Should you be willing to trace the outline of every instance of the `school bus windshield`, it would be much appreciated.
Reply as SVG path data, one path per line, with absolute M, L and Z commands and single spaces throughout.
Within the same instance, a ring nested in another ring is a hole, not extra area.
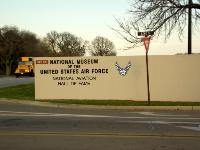
M 18 65 L 32 65 L 34 63 L 31 61 L 28 61 L 24 62 L 18 62 Z

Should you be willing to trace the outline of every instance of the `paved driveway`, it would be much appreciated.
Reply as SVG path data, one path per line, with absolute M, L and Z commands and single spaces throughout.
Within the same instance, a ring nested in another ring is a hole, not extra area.
M 33 83 L 34 81 L 34 77 L 22 77 L 18 78 L 12 77 L 0 77 L 0 88 L 8 87 L 13 86 L 24 84 Z

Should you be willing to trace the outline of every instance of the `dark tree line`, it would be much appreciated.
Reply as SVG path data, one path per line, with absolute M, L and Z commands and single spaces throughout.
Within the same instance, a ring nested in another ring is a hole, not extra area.
M 114 56 L 117 54 L 114 50 L 114 45 L 111 41 L 106 38 L 102 37 L 97 37 L 90 43 L 68 32 L 59 33 L 55 31 L 49 32 L 43 39 L 39 39 L 36 34 L 29 31 L 20 30 L 16 27 L 12 26 L 5 26 L 0 29 L 0 74 L 4 74 L 8 75 L 13 74 L 15 69 L 17 65 L 17 61 L 21 56 L 37 57 L 60 56 L 64 57 L 83 56 L 85 55 L 86 51 L 90 51 L 91 56 Z
M 16 27 L 10 27 L 6 26 L 2 28 L 0 28 L 0 70 L 1 74 L 4 74 L 9 75 L 14 72 L 15 66 L 16 68 L 18 58 L 21 56 L 45 56 L 46 53 L 48 53 L 48 49 L 36 36 L 36 35 L 28 31 L 21 31 Z
M 115 47 L 113 42 L 108 39 L 107 38 L 98 36 L 89 44 L 89 42 L 77 37 L 74 35 L 70 33 L 65 32 L 63 33 L 59 33 L 55 31 L 53 31 L 48 33 L 44 40 L 45 42 L 49 47 L 53 53 L 53 55 L 66 56 L 81 56 L 85 55 L 87 49 L 88 50 L 89 50 L 91 55 L 94 56 L 116 56 L 116 52 L 114 51 Z

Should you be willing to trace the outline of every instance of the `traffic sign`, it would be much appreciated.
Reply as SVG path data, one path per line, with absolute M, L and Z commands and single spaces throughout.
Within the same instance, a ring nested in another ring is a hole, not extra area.
M 154 31 L 149 31 L 145 32 L 138 32 L 138 36 L 143 36 L 142 39 L 143 40 L 146 52 L 146 62 L 147 76 L 147 87 L 148 99 L 148 103 L 150 106 L 150 93 L 149 78 L 149 71 L 148 60 L 148 56 L 149 46 L 151 38 L 154 34 Z
M 143 40 L 146 52 L 147 54 L 149 50 L 150 41 L 151 37 L 144 37 Z
M 154 31 L 148 31 L 144 32 L 138 32 L 138 36 L 149 36 L 149 35 L 153 36 L 154 35 Z

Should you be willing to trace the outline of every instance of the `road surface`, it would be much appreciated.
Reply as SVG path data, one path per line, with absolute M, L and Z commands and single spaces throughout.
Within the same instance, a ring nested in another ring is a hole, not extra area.
M 8 87 L 13 86 L 24 84 L 33 83 L 34 81 L 34 77 L 22 77 L 18 78 L 12 77 L 7 77 L 3 76 L 3 78 L 1 75 L 0 80 L 0 88 Z
M 200 149 L 200 113 L 197 111 L 161 111 L 149 112 L 135 111 L 117 110 L 85 109 L 75 108 L 71 109 L 44 107 L 33 106 L 20 104 L 16 104 L 5 102 L 0 102 L 0 149 L 5 150 L 75 150 L 196 150 Z

